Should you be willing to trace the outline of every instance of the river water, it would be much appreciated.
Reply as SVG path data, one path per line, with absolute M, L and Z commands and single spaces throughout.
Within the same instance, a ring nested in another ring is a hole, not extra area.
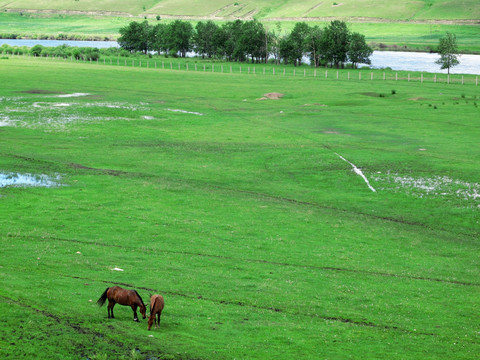
M 443 73 L 447 73 L 447 70 L 441 70 L 439 65 L 434 63 L 440 56 L 435 53 L 403 52 L 397 51 L 374 51 L 370 59 L 372 63 L 370 67 L 375 69 L 388 68 L 400 71 L 413 71 Z M 74 41 L 52 40 L 34 40 L 12 39 L 0 39 L 0 46 L 5 43 L 14 46 L 23 46 L 32 47 L 38 44 L 45 46 L 55 47 L 64 44 L 71 46 L 104 48 L 113 47 L 119 47 L 118 43 L 114 41 Z M 460 64 L 450 69 L 450 73 L 455 74 L 469 74 L 480 75 L 480 55 L 470 55 L 466 54 L 459 57 Z M 359 65 L 363 67 L 368 65 Z

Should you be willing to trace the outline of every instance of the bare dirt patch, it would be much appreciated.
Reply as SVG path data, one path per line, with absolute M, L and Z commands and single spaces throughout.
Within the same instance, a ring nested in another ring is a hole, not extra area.
M 264 94 L 262 98 L 256 99 L 259 100 L 277 100 L 281 99 L 284 95 L 285 94 L 274 92 L 270 93 L 268 93 Z
M 19 93 L 36 94 L 59 94 L 59 92 L 52 91 L 48 90 L 36 89 L 29 89 L 31 90 L 19 91 Z
M 361 95 L 373 97 L 380 97 L 380 94 L 375 92 L 363 92 L 365 93 L 361 93 Z

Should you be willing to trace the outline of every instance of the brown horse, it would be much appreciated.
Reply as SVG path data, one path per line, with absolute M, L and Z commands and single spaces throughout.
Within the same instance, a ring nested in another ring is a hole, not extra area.
M 108 318 L 114 318 L 113 309 L 116 303 L 122 305 L 129 306 L 132 308 L 134 315 L 134 321 L 138 321 L 137 313 L 136 311 L 138 306 L 144 320 L 146 317 L 146 307 L 142 299 L 136 290 L 128 290 L 117 286 L 113 286 L 106 289 L 102 295 L 98 300 L 97 303 L 100 307 L 103 306 L 107 298 L 109 302 L 107 310 L 108 314 Z
M 151 296 L 150 303 L 150 316 L 148 320 L 148 330 L 150 330 L 153 323 L 155 322 L 155 328 L 159 327 L 160 323 L 161 314 L 163 310 L 164 306 L 164 298 L 160 295 L 156 294 Z M 158 317 L 158 323 L 157 321 L 156 314 Z

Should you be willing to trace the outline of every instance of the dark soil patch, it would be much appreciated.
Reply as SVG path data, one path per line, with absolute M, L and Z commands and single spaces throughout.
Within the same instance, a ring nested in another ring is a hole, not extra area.
M 36 89 L 31 89 L 29 90 L 19 91 L 20 93 L 37 94 L 59 94 L 59 92 L 52 91 L 48 90 Z
M 363 92 L 365 93 L 361 93 L 361 95 L 373 97 L 380 97 L 381 95 L 381 94 L 373 92 Z

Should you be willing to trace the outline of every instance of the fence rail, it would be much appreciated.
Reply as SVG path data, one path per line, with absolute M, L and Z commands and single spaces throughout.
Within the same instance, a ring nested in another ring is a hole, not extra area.
M 319 79 L 332 79 L 342 81 L 401 81 L 427 83 L 460 84 L 464 85 L 471 84 L 479 86 L 479 75 L 460 75 L 418 72 L 369 70 L 361 69 L 344 69 L 340 70 L 329 68 L 301 68 L 289 67 L 282 65 L 266 65 L 242 64 L 238 63 L 232 64 L 224 63 L 220 64 L 212 62 L 210 63 L 197 63 L 174 61 L 127 58 L 105 58 L 93 60 L 76 59 L 72 57 L 67 58 L 61 57 L 34 57 L 29 54 L 25 55 L 7 54 L 17 57 L 30 57 L 47 61 L 70 62 L 75 62 L 95 64 L 101 65 L 131 67 L 161 70 L 204 72 L 208 72 L 230 74 L 240 74 L 270 76 L 281 77 L 297 77 Z

